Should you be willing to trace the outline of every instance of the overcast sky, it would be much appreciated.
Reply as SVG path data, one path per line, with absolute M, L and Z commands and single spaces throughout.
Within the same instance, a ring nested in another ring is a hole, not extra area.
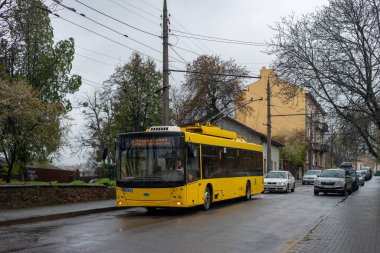
M 169 37 L 169 43 L 175 48 L 169 50 L 170 69 L 185 69 L 184 61 L 191 62 L 200 54 L 211 54 L 220 56 L 224 60 L 232 59 L 249 70 L 251 75 L 259 75 L 259 69 L 263 66 L 268 66 L 273 59 L 264 53 L 265 47 L 259 44 L 269 41 L 273 34 L 270 26 L 280 21 L 281 17 L 289 16 L 293 13 L 297 16 L 312 12 L 317 8 L 329 2 L 325 0 L 191 0 L 167 0 L 171 33 Z M 74 105 L 85 94 L 90 94 L 101 88 L 102 84 L 113 72 L 116 66 L 127 63 L 134 49 L 155 60 L 158 69 L 162 71 L 162 41 L 158 36 L 162 35 L 161 19 L 163 0 L 58 0 L 64 5 L 75 9 L 77 13 L 82 14 L 100 24 L 97 24 L 61 6 L 55 6 L 53 0 L 44 0 L 45 4 L 56 11 L 61 18 L 51 16 L 56 41 L 71 37 L 75 39 L 76 52 L 73 64 L 72 74 L 78 74 L 82 76 L 83 84 L 77 93 L 69 97 Z M 254 42 L 254 45 L 239 45 L 235 43 L 222 43 L 204 40 L 187 38 L 183 36 L 194 36 L 185 33 L 196 34 L 213 37 L 249 42 Z M 62 151 L 62 157 L 56 163 L 60 165 L 71 165 L 85 162 L 84 154 L 80 156 L 72 156 L 67 149 Z M 69 138 L 74 138 L 83 127 L 83 120 L 81 120 L 80 110 L 75 109 L 69 114 L 73 119 L 71 132 Z M 170 85 L 180 86 L 183 74 L 177 73 L 172 73 L 169 80 Z M 101 25 L 108 26 L 115 31 L 106 28 Z M 105 15 L 109 16 L 120 21 L 115 21 Z M 128 38 L 117 33 L 126 34 Z M 253 80 L 247 80 L 247 84 Z

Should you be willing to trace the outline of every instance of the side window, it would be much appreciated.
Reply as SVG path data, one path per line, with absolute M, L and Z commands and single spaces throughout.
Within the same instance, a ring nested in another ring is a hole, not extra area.
M 204 145 L 202 145 L 202 168 L 203 178 L 211 178 L 220 177 L 220 173 L 222 170 L 220 161 L 222 160 L 223 155 L 222 151 L 223 151 L 220 147 L 216 147 Z
M 187 181 L 190 182 L 195 181 L 200 179 L 200 168 L 199 149 L 199 145 L 193 144 L 188 144 L 187 147 L 187 167 L 186 165 L 187 171 Z

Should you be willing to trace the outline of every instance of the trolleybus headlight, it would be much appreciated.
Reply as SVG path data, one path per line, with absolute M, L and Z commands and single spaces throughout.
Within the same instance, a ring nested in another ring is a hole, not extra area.
M 118 201 L 117 204 L 119 206 L 123 203 L 120 201 Z
M 181 206 L 182 204 L 182 202 L 178 201 L 177 204 L 177 206 Z

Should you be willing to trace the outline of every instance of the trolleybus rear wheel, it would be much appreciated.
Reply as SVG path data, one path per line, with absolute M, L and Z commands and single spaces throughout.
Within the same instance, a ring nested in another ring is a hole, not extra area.
M 246 193 L 244 199 L 246 201 L 250 200 L 251 198 L 251 185 L 249 181 L 247 181 L 246 186 Z

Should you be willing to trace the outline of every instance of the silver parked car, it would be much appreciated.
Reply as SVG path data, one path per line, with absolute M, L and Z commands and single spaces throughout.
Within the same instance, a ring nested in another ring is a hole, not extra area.
M 315 179 L 321 174 L 322 170 L 308 170 L 305 175 L 304 175 L 302 179 L 302 183 L 303 185 L 308 184 L 314 184 Z
M 290 189 L 292 193 L 293 191 L 294 193 L 296 187 L 295 180 L 294 176 L 288 171 L 269 171 L 264 178 L 264 191 L 268 191 L 270 192 L 275 191 L 279 191 L 287 193 Z
M 330 193 L 339 193 L 345 196 L 349 193 L 351 193 L 353 189 L 353 180 L 348 171 L 341 169 L 325 169 L 321 174 L 316 180 L 314 184 L 314 195 L 318 195 L 320 191 L 325 194 Z
M 357 170 L 356 172 L 358 176 L 358 181 L 359 179 L 358 183 L 360 186 L 364 186 L 365 182 L 366 172 L 363 170 Z

